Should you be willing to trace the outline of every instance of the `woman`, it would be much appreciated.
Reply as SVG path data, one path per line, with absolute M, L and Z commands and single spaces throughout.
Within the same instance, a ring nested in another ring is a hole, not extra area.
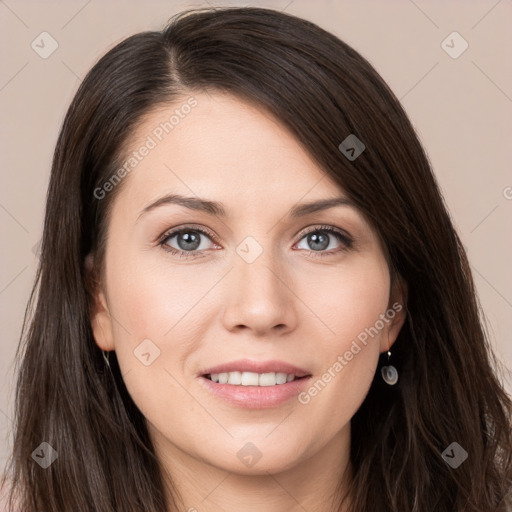
M 496 363 L 483 328 L 466 254 L 453 226 L 427 158 L 400 103 L 369 63 L 346 44 L 308 21 L 271 10 L 256 8 L 226 8 L 181 12 L 163 31 L 138 33 L 115 46 L 88 73 L 69 108 L 56 146 L 49 188 L 40 266 L 22 336 L 24 342 L 18 384 L 14 451 L 10 467 L 14 493 L 23 511 L 192 511 L 249 510 L 282 511 L 506 511 L 511 483 L 511 402 L 498 378 Z

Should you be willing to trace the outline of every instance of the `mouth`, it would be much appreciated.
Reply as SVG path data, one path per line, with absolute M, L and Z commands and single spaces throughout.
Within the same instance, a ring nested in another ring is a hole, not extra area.
M 307 387 L 312 378 L 312 374 L 294 366 L 280 362 L 267 362 L 263 363 L 245 360 L 242 364 L 234 362 L 204 370 L 198 374 L 200 383 L 206 392 L 210 393 L 218 399 L 236 408 L 252 409 L 256 410 L 271 409 L 289 404 Z
M 291 373 L 279 372 L 274 372 L 260 373 L 244 371 L 229 371 L 231 372 L 209 373 L 202 375 L 202 377 L 218 384 L 228 384 L 236 386 L 246 386 L 263 387 L 284 385 L 291 382 L 308 378 L 309 374 L 303 375 Z

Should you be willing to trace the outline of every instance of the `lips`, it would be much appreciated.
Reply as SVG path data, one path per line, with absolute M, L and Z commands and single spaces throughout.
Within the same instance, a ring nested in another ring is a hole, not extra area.
M 198 381 L 200 386 L 215 398 L 236 408 L 253 409 L 257 410 L 270 409 L 290 404 L 309 384 L 312 378 L 312 374 L 303 368 L 281 361 L 256 361 L 244 359 L 206 368 L 198 374 Z
M 308 386 L 313 376 L 307 370 L 283 361 L 254 361 L 243 359 L 205 369 L 198 375 L 200 386 L 219 400 L 236 408 L 255 409 L 259 410 L 270 409 L 292 403 L 303 390 Z

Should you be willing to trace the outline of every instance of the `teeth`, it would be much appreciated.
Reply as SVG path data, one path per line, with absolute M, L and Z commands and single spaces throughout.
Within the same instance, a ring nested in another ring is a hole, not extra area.
M 237 371 L 233 372 L 227 373 L 223 374 L 228 376 L 228 378 L 227 382 L 230 384 L 234 385 L 238 385 L 242 384 L 242 373 Z
M 249 386 L 247 385 L 258 386 L 259 384 L 259 377 L 263 377 L 263 374 L 259 375 L 257 373 L 249 372 L 243 372 L 242 375 L 242 380 L 241 382 L 243 386 Z
M 282 384 L 293 381 L 296 378 L 294 374 L 278 373 L 273 372 L 260 374 L 252 372 L 245 372 L 235 371 L 233 372 L 227 372 L 209 375 L 210 380 L 223 384 L 241 385 L 246 386 L 270 386 Z

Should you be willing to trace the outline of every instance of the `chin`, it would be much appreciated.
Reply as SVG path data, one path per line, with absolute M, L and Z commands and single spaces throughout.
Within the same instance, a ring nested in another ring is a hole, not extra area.
M 300 463 L 299 457 L 303 454 L 298 452 L 296 445 L 284 446 L 275 439 L 271 440 L 272 434 L 268 438 L 256 439 L 253 441 L 245 441 L 237 444 L 233 457 L 226 457 L 225 453 L 232 452 L 231 449 L 222 450 L 224 456 L 221 461 L 210 461 L 216 466 L 224 470 L 243 475 L 264 475 L 278 473 L 288 470 Z

